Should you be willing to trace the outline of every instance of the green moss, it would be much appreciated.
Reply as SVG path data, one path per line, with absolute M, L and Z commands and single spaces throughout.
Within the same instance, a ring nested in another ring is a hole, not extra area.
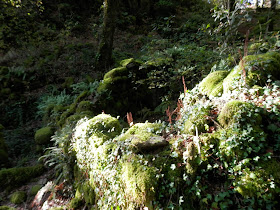
M 247 168 L 242 171 L 242 176 L 238 177 L 235 183 L 236 187 L 236 191 L 240 193 L 243 197 L 248 198 L 252 198 L 252 197 L 265 199 L 266 200 L 272 200 L 278 197 L 280 188 L 279 187 L 279 181 L 280 175 L 279 177 L 280 166 L 279 162 L 275 160 L 267 161 L 260 164 L 262 167 L 257 166 L 254 170 Z
M 216 71 L 212 73 L 211 73 L 205 78 L 202 81 L 199 86 L 200 92 L 207 95 L 208 96 L 216 96 L 214 97 L 220 96 L 223 92 L 223 79 L 230 73 L 227 71 Z
M 18 191 L 12 194 L 10 199 L 11 203 L 18 204 L 20 204 L 26 201 L 27 197 L 27 195 L 25 191 Z
M 122 87 L 120 86 L 125 86 L 126 82 L 127 84 L 128 77 L 126 76 L 117 76 L 119 77 L 112 78 L 110 77 L 105 79 L 101 82 L 100 83 L 98 89 L 97 87 L 97 92 L 101 94 L 102 93 L 107 92 L 105 91 L 110 90 L 116 88 L 120 88 Z M 118 87 L 119 85 L 120 87 Z
M 115 68 L 111 70 L 104 75 L 104 79 L 113 78 L 125 76 L 129 75 L 128 74 L 128 69 L 127 71 L 126 67 L 117 67 L 119 68 Z
M 87 130 L 89 131 L 87 132 L 89 135 L 87 136 L 90 136 L 90 132 L 91 133 L 99 136 L 100 134 L 107 136 L 107 138 L 113 138 L 118 135 L 121 131 L 121 127 L 119 122 L 118 119 L 107 114 L 100 114 L 95 117 L 89 120 Z
M 81 93 L 75 100 L 73 104 L 74 104 L 74 105 L 76 109 L 76 105 L 80 102 L 83 101 L 87 96 L 88 98 L 89 92 L 90 91 L 85 91 Z
M 184 130 L 183 132 L 188 134 L 195 135 L 196 135 L 196 129 L 197 127 L 198 134 L 206 132 L 206 128 L 204 127 L 209 123 L 206 117 L 209 116 L 211 108 L 209 107 L 203 107 L 199 109 L 197 108 L 195 108 L 189 116 L 187 120 L 184 125 Z
M 119 121 L 115 118 L 109 115 L 105 114 L 101 114 L 93 118 L 85 121 L 77 126 L 76 125 L 75 140 L 76 140 L 73 145 L 74 149 L 77 153 L 77 161 L 88 162 L 89 165 L 88 159 L 97 161 L 98 159 L 107 157 L 107 146 L 109 150 L 111 148 L 106 144 L 103 143 L 113 138 L 120 134 L 121 128 Z M 81 145 L 86 145 L 82 148 Z M 83 136 L 82 138 L 79 136 Z M 83 154 L 87 154 L 86 156 Z
M 17 210 L 15 208 L 7 206 L 0 206 L 0 210 Z
M 36 144 L 41 145 L 46 145 L 50 143 L 51 137 L 53 134 L 54 136 L 54 129 L 51 127 L 46 127 L 42 128 L 36 131 L 35 136 L 35 140 Z
M 218 120 L 220 124 L 224 127 L 226 127 L 236 122 L 235 115 L 236 117 L 238 113 L 244 115 L 244 120 L 243 118 L 244 123 L 247 122 L 251 121 L 253 123 L 258 125 L 261 124 L 262 119 L 260 115 L 259 114 L 254 112 L 254 106 L 251 104 L 246 102 L 235 100 L 227 103 L 222 109 L 218 117 Z M 246 118 L 247 120 L 247 121 L 245 120 Z
M 125 67 L 129 64 L 135 61 L 134 60 L 133 58 L 128 58 L 130 59 L 127 59 L 120 61 L 120 65 L 123 67 Z
M 132 136 L 137 138 L 138 140 L 136 141 L 142 141 L 142 142 L 146 141 L 152 137 L 155 137 L 159 135 L 156 135 L 161 133 L 163 128 L 162 124 L 158 123 L 151 123 L 145 122 L 147 123 L 138 123 L 134 125 L 124 134 L 118 139 L 121 141 L 123 141 L 132 137 Z
M 37 193 L 42 187 L 42 185 L 36 185 L 32 186 L 32 188 L 30 190 L 30 194 L 31 196 L 35 196 Z
M 93 104 L 89 101 L 81 101 L 78 105 L 76 109 L 76 113 L 80 114 L 81 113 L 85 112 L 86 111 L 92 111 L 93 109 Z
M 4 131 L 4 127 L 1 123 L 0 125 L 0 133 L 3 129 Z
M 86 111 L 88 112 L 84 112 L 83 114 L 75 114 L 68 117 L 65 121 L 65 125 L 72 125 L 76 124 L 79 120 L 85 117 L 89 118 L 93 117 L 94 114 L 92 112 Z
M 44 168 L 43 165 L 35 165 L 37 166 L 26 167 L 14 168 L 4 169 L 0 170 L 0 190 L 4 190 L 7 188 L 12 189 L 12 188 L 20 186 L 31 179 L 40 175 L 44 172 Z
M 76 109 L 77 103 L 74 103 L 70 105 L 67 110 L 62 113 L 57 120 L 57 124 L 61 129 L 65 124 L 66 119 L 75 113 Z
M 70 201 L 69 208 L 72 209 L 79 209 L 83 204 L 84 203 L 82 199 L 78 198 L 74 197 L 76 198 L 74 198 Z
M 124 188 L 125 193 L 127 196 L 127 203 L 135 205 L 135 204 L 139 206 L 144 204 L 146 206 L 150 209 L 151 207 L 152 209 L 152 203 L 155 199 L 155 191 L 157 187 L 156 173 L 156 169 L 153 167 L 147 167 L 141 164 L 136 160 L 135 160 L 131 162 L 124 162 L 122 165 L 121 174 L 122 180 L 125 184 L 125 190 Z
M 243 58 L 243 61 L 240 61 L 239 65 L 235 67 L 225 79 L 224 78 L 223 85 L 224 93 L 226 93 L 234 88 L 241 78 L 241 75 L 244 68 L 246 72 L 246 85 L 250 87 L 257 85 L 264 86 L 268 78 L 268 74 L 272 76 L 271 80 L 277 80 L 280 76 L 280 71 L 279 73 L 280 65 L 280 54 L 276 52 L 267 52 L 269 53 L 254 55 L 249 55 Z
M 198 168 L 199 163 L 198 158 L 199 160 L 198 153 L 198 149 L 196 145 L 195 145 L 193 141 L 191 142 L 189 142 L 187 146 L 186 155 L 187 159 L 186 160 L 186 171 L 191 178 L 193 178 L 195 175 Z
M 134 62 L 136 61 L 132 58 L 127 58 L 129 59 L 122 60 L 120 63 L 121 66 L 124 67 L 125 67 L 129 64 Z

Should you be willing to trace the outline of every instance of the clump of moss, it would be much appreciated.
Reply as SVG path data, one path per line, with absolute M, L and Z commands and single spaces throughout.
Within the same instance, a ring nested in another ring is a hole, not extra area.
M 143 142 L 146 141 L 152 137 L 155 137 L 162 132 L 163 126 L 162 124 L 158 123 L 151 123 L 147 122 L 145 123 L 138 123 L 134 125 L 124 134 L 118 139 L 121 141 L 123 141 L 132 137 L 132 134 L 135 138 L 136 137 L 141 141 Z
M 15 187 L 21 186 L 23 184 L 31 179 L 40 175 L 44 172 L 44 166 L 42 165 L 35 165 L 37 166 L 26 167 L 14 168 L 4 169 L 0 170 L 0 190 L 5 190 L 5 189 L 9 190 Z
M 265 200 L 274 200 L 278 195 L 280 189 L 279 186 L 279 176 L 280 166 L 279 162 L 278 162 L 274 160 L 269 161 L 271 162 L 266 161 L 265 164 L 260 164 L 263 165 L 262 167 L 258 166 L 253 170 L 248 168 L 244 169 L 242 175 L 240 175 L 234 183 L 236 187 L 236 191 L 240 193 L 243 197 L 248 198 L 256 197 L 257 198 L 261 198 Z M 273 170 L 270 169 L 273 168 Z
M 145 151 L 149 151 L 155 149 L 168 145 L 167 141 L 159 135 L 162 131 L 163 129 L 163 125 L 159 123 L 151 123 L 145 122 L 147 123 L 138 123 L 132 126 L 127 132 L 120 136 L 118 140 L 120 141 L 124 141 L 128 139 L 132 140 L 131 141 L 131 144 L 143 152 Z
M 135 61 L 134 60 L 133 58 L 129 58 L 129 59 L 122 60 L 120 63 L 121 66 L 124 67 L 125 67 L 129 64 Z
M 85 112 L 92 111 L 93 109 L 93 104 L 89 101 L 81 101 L 78 105 L 76 109 L 76 113 L 80 114 Z
M 224 127 L 226 127 L 232 124 L 238 120 L 234 117 L 238 115 L 236 114 L 242 114 L 243 112 L 244 119 L 247 119 L 246 122 L 252 122 L 252 123 L 257 125 L 261 124 L 262 119 L 260 115 L 254 111 L 254 105 L 253 105 L 249 103 L 237 100 L 233 100 L 233 101 L 228 102 L 222 109 L 218 117 L 218 120 L 220 124 Z
M 211 73 L 205 78 L 202 81 L 199 85 L 199 87 L 200 91 L 208 96 L 216 96 L 214 97 L 220 96 L 223 92 L 223 79 L 230 73 L 227 71 L 214 71 L 216 72 Z
M 18 204 L 20 204 L 26 201 L 27 197 L 27 195 L 25 191 L 18 191 L 12 194 L 10 199 L 11 203 Z
M 90 136 L 91 132 L 93 135 L 93 133 L 98 136 L 100 135 L 102 136 L 104 135 L 108 137 L 106 138 L 113 138 L 118 135 L 121 131 L 121 127 L 119 122 L 118 119 L 107 114 L 100 114 L 95 117 L 89 120 L 88 123 L 88 129 L 87 127 L 88 132 L 87 135 Z
M 52 136 L 54 135 L 54 130 L 53 128 L 48 126 L 49 127 L 44 127 L 36 131 L 35 136 L 35 140 L 36 144 L 41 145 L 46 145 L 50 143 L 51 137 Z
M 129 162 L 125 162 L 122 164 L 121 175 L 122 179 L 125 184 L 125 188 L 124 190 L 126 195 L 128 195 L 128 199 L 127 202 L 134 205 L 144 205 L 150 208 L 153 206 L 151 201 L 154 201 L 155 191 L 157 185 L 156 174 L 156 169 L 153 167 L 146 167 L 135 160 L 136 161 Z
M 126 76 L 128 75 L 128 71 L 126 67 L 117 67 L 119 68 L 115 68 L 111 70 L 104 75 L 104 79 L 112 78 L 123 77 L 121 76 Z
M 264 54 L 253 55 L 249 55 L 245 57 L 240 61 L 239 65 L 235 67 L 223 81 L 223 92 L 226 93 L 234 88 L 241 78 L 244 70 L 246 71 L 246 81 L 242 83 L 250 87 L 257 85 L 264 86 L 268 78 L 268 75 L 271 75 L 271 80 L 277 80 L 280 76 L 279 70 L 280 66 L 280 54 L 276 52 L 268 52 Z

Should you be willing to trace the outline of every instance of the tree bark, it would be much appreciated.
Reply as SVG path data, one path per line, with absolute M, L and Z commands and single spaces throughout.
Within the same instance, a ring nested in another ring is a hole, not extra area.
M 228 9 L 230 12 L 234 11 L 235 5 L 235 0 L 228 0 Z
M 271 0 L 271 10 L 275 11 L 276 10 L 276 6 L 277 2 L 276 0 Z
M 105 0 L 104 3 L 104 10 L 103 29 L 101 39 L 99 46 L 99 48 L 96 60 L 96 67 L 100 69 L 105 70 L 109 68 L 112 63 L 112 54 L 113 46 L 114 34 L 116 25 L 116 21 L 118 12 L 118 8 L 119 0 Z

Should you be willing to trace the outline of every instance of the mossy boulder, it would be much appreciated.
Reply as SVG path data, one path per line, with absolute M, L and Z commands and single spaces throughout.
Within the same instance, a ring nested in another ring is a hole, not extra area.
M 257 85 L 263 86 L 265 85 L 269 75 L 271 75 L 271 80 L 278 80 L 280 77 L 280 53 L 274 52 L 268 52 L 264 54 L 253 55 L 249 55 L 245 57 L 240 61 L 239 65 L 235 67 L 223 81 L 223 92 L 225 93 L 238 87 L 238 84 L 245 84 L 250 87 Z M 246 81 L 240 81 L 244 70 L 246 71 Z
M 11 203 L 16 204 L 20 204 L 26 201 L 27 197 L 27 195 L 25 191 L 18 191 L 14 193 L 13 193 L 10 198 Z
M 208 96 L 215 96 L 213 97 L 221 96 L 223 92 L 223 82 L 224 78 L 230 73 L 227 71 L 216 71 L 212 73 L 211 73 L 205 78 L 203 79 L 199 85 L 200 92 L 207 95 Z
M 43 165 L 35 165 L 37 166 L 26 167 L 14 168 L 4 169 L 0 170 L 0 190 L 5 190 L 5 189 L 9 190 L 22 185 L 33 178 L 38 176 L 42 174 L 44 171 L 45 170 Z
M 158 135 L 162 133 L 163 127 L 163 125 L 159 123 L 151 123 L 145 122 L 147 123 L 138 123 L 134 125 L 125 133 L 119 137 L 119 141 L 130 140 L 131 140 L 131 144 L 139 150 L 143 152 L 152 150 L 160 148 L 164 146 L 168 145 L 168 143 L 165 139 Z
M 120 122 L 116 118 L 106 114 L 101 114 L 91 119 L 85 120 L 81 122 L 76 127 L 74 138 L 74 142 L 73 147 L 77 154 L 77 159 L 79 162 L 83 162 L 84 166 L 83 168 L 91 164 L 91 161 L 96 161 L 99 159 L 106 158 L 107 148 L 108 150 L 108 145 L 104 144 L 108 140 L 113 138 L 120 134 L 121 130 Z
M 147 167 L 138 162 L 136 158 L 136 160 L 128 162 L 124 162 L 122 165 L 121 174 L 122 181 L 126 184 L 124 190 L 127 197 L 127 202 L 130 206 L 126 208 L 131 209 L 138 205 L 139 206 L 143 205 L 152 210 L 153 204 L 154 199 L 155 201 L 155 196 L 156 192 L 155 191 L 157 187 L 156 168 L 152 167 Z
M 152 95 L 152 91 L 148 87 L 147 82 L 144 82 L 144 79 L 147 79 L 147 73 L 140 68 L 138 62 L 133 61 L 133 59 L 121 61 L 122 66 L 115 68 L 111 70 L 105 74 L 103 80 L 99 83 L 99 87 L 97 88 L 98 98 L 97 103 L 95 103 L 96 106 L 100 111 L 103 110 L 107 113 L 118 115 L 123 115 L 129 112 L 135 113 L 143 108 L 144 104 L 148 108 L 152 107 L 154 103 L 150 98 Z M 145 75 L 143 78 L 143 74 Z
M 52 136 L 54 135 L 54 130 L 53 128 L 48 126 L 49 127 L 44 127 L 36 131 L 35 136 L 34 136 L 36 144 L 41 145 L 46 145 L 50 143 L 51 137 Z
M 262 121 L 262 118 L 260 114 L 255 112 L 255 106 L 249 103 L 242 101 L 237 100 L 233 100 L 224 105 L 218 117 L 218 120 L 220 124 L 224 127 L 226 127 L 234 123 L 242 123 L 239 118 L 243 117 L 244 124 L 245 123 L 251 123 L 255 125 L 260 125 Z

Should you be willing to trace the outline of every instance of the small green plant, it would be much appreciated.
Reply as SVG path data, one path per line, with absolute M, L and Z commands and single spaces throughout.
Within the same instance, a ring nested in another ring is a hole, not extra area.
M 45 155 L 41 156 L 38 160 L 43 160 L 46 166 L 50 167 L 54 167 L 56 174 L 56 184 L 60 183 L 65 180 L 69 181 L 69 182 L 73 181 L 73 170 L 75 159 L 74 155 L 73 155 L 70 143 L 70 141 L 72 134 L 72 127 L 66 125 L 61 131 L 57 131 L 52 137 L 51 141 L 53 141 L 53 146 L 46 149 Z
M 74 99 L 75 98 L 70 95 L 66 94 L 66 92 L 64 89 L 60 94 L 56 95 L 55 94 L 47 95 L 40 97 L 37 103 L 38 104 L 37 107 L 38 111 L 37 112 L 37 116 L 40 117 L 50 118 L 51 119 L 47 121 L 50 121 L 55 120 L 56 117 L 58 113 L 53 109 L 56 107 L 63 107 L 69 105 L 73 102 Z

